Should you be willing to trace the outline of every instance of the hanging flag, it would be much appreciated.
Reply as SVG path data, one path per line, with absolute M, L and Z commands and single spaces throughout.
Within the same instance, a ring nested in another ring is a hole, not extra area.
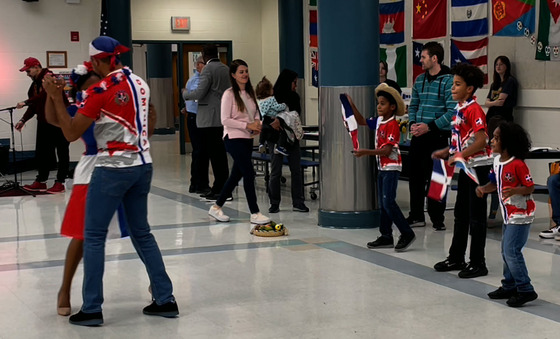
M 309 18 L 310 32 L 309 30 L 310 38 L 310 42 L 309 46 L 317 48 L 318 46 L 317 24 L 317 10 L 310 10 L 309 13 Z
M 446 160 L 438 159 L 433 159 L 433 170 L 430 184 L 428 192 L 427 197 L 433 200 L 441 202 L 445 201 L 448 190 L 454 171 L 454 167 L 449 165 Z
M 451 22 L 451 37 L 466 37 L 488 35 L 488 0 L 452 0 L 450 16 Z
M 342 115 L 345 126 L 352 140 L 353 147 L 354 151 L 359 149 L 358 133 L 358 125 L 356 120 L 354 114 L 352 107 L 350 104 L 348 99 L 345 94 L 340 94 L 340 99 L 342 106 Z
M 560 59 L 560 25 L 559 21 L 560 13 L 560 0 L 541 0 L 539 10 L 539 24 L 537 42 L 536 60 L 559 61 Z
M 467 63 L 480 67 L 484 74 L 484 84 L 488 84 L 488 58 L 487 54 L 488 38 L 484 38 L 476 41 L 462 41 L 451 39 L 451 67 L 460 62 Z
M 380 60 L 385 61 L 388 66 L 387 74 L 387 78 L 395 80 L 401 88 L 407 87 L 407 70 L 406 49 L 406 45 L 395 48 L 380 48 Z
M 419 75 L 423 73 L 422 64 L 420 63 L 420 59 L 423 46 L 423 44 L 418 42 L 413 41 L 412 60 L 413 58 L 413 83 Z
M 528 36 L 535 32 L 535 0 L 492 0 L 492 10 L 491 8 L 492 17 L 493 35 L 498 36 Z
M 447 36 L 447 0 L 414 0 L 413 15 L 413 39 L 431 39 Z
M 390 2 L 385 1 L 385 2 L 379 4 L 379 15 L 380 37 L 380 44 L 398 44 L 404 42 L 404 24 L 405 20 L 404 7 L 404 1 Z
M 318 88 L 318 75 L 319 71 L 318 64 L 318 52 L 317 48 L 311 48 L 310 50 L 311 64 L 311 85 Z
M 106 0 L 102 0 L 101 5 L 100 27 L 100 36 L 108 35 L 108 12 L 107 7 Z

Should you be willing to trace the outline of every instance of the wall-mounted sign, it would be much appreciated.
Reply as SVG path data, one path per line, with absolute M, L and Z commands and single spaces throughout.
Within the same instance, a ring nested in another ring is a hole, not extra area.
M 189 31 L 190 29 L 190 17 L 171 17 L 171 25 L 172 31 Z

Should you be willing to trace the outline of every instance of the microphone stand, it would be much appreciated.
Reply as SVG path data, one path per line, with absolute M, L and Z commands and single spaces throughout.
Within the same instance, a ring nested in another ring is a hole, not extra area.
M 11 194 L 15 192 L 19 193 L 22 192 L 29 195 L 36 196 L 35 193 L 26 190 L 22 188 L 18 182 L 17 178 L 16 163 L 16 156 L 15 141 L 13 117 L 13 112 L 16 107 L 14 106 L 0 109 L 0 112 L 4 111 L 8 111 L 10 116 L 10 120 L 9 124 L 11 128 L 12 148 L 12 156 L 14 176 L 14 182 L 8 181 L 2 186 L 0 192 L 0 196 L 22 195 L 20 194 Z M 1 119 L 7 123 L 9 123 L 5 120 Z

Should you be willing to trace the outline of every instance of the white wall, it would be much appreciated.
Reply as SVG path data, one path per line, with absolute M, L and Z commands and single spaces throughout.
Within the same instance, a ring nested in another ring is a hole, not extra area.
M 27 98 L 27 91 L 32 81 L 24 73 L 18 71 L 23 65 L 23 60 L 30 56 L 37 57 L 46 68 L 46 51 L 67 51 L 68 57 L 68 67 L 73 67 L 87 58 L 88 44 L 99 32 L 100 1 L 84 1 L 80 4 L 66 4 L 64 0 L 56 0 L 33 2 L 29 3 L 22 1 L 14 0 L 12 1 L 2 1 L 0 13 L 0 108 L 11 106 Z M 24 149 L 28 150 L 35 148 L 36 119 L 32 119 L 26 125 L 22 133 Z M 0 121 L 0 138 L 10 138 L 10 129 L 8 125 Z M 70 31 L 80 31 L 80 42 L 70 42 Z M 15 110 L 14 121 L 19 120 L 26 109 Z M 16 149 L 20 147 L 20 134 L 16 132 Z M 7 112 L 0 112 L 0 118 L 8 117 Z

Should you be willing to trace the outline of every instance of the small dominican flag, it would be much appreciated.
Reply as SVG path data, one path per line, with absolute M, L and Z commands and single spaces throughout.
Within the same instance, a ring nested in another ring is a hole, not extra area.
M 440 159 L 433 159 L 433 170 L 430 184 L 428 194 L 428 198 L 440 202 L 445 201 L 447 193 L 454 171 L 454 167 L 449 165 L 447 161 Z
M 459 169 L 464 171 L 476 184 L 479 184 L 479 181 L 475 171 L 467 167 L 466 162 L 462 157 L 455 157 L 455 167 L 459 168 Z
M 342 104 L 342 113 L 344 124 L 352 140 L 354 150 L 359 150 L 358 133 L 358 125 L 356 120 L 354 116 L 354 113 L 348 99 L 345 94 L 340 94 L 340 100 Z

